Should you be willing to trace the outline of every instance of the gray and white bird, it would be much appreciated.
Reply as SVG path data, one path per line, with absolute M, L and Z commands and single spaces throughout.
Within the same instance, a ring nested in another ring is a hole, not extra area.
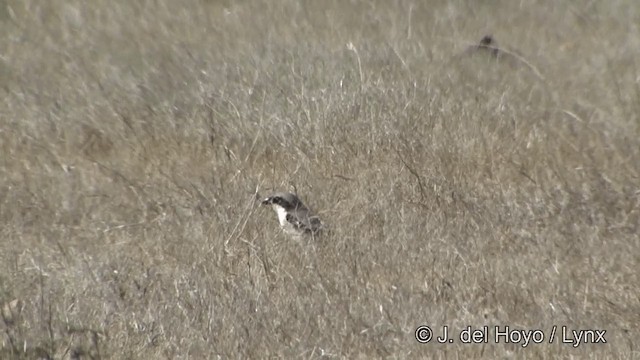
M 272 195 L 262 200 L 262 205 L 269 205 L 273 208 L 277 215 L 281 228 L 287 233 L 294 236 L 300 236 L 305 234 L 312 235 L 318 235 L 323 226 L 319 218 L 312 213 L 302 202 L 296 194 L 290 193 L 280 192 Z

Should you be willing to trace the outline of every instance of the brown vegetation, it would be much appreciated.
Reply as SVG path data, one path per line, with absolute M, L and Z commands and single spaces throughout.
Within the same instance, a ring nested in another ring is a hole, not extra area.
M 637 358 L 640 333 L 640 107 L 637 7 L 634 1 L 589 2 L 589 6 L 553 1 L 253 1 L 68 1 L 8 0 L 0 2 L 0 93 L 0 252 L 1 358 L 185 359 L 190 358 L 419 358 Z M 416 327 L 448 325 L 454 334 L 468 326 L 496 325 L 550 332 L 553 325 L 606 330 L 607 345 L 529 344 L 420 344 L 413 338 Z M 295 187 L 331 228 L 331 235 L 314 242 L 296 242 L 283 235 L 271 210 L 260 207 L 256 196 Z M 457 56 L 490 32 L 526 66 L 507 66 L 491 57 Z

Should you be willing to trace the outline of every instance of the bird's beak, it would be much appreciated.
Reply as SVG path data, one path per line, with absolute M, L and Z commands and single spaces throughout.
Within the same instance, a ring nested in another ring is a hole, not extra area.
M 268 197 L 261 201 L 262 205 L 271 205 L 272 203 L 272 197 Z

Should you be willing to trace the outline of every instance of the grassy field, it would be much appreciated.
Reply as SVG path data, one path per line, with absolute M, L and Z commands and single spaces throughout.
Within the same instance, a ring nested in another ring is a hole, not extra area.
M 0 359 L 412 358 L 627 359 L 640 358 L 640 88 L 640 9 L 634 0 L 577 2 L 537 1 L 330 1 L 8 0 L 0 1 L 0 269 Z M 274 213 L 256 200 L 272 192 L 294 190 L 332 229 L 320 239 L 296 241 L 281 233 Z M 495 343 L 494 327 L 542 331 L 544 343 Z M 562 344 L 561 329 L 605 330 L 606 344 Z M 447 325 L 453 344 L 417 343 L 414 331 L 429 324 L 437 337 Z M 467 327 L 490 329 L 486 344 L 463 344 L 457 336 Z M 493 35 L 499 52 L 473 47 L 487 34 Z

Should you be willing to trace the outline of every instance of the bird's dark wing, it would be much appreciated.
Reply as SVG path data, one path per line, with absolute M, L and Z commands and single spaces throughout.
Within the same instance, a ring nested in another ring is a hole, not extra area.
M 286 215 L 286 220 L 293 225 L 296 230 L 302 231 L 308 233 L 315 233 L 319 231 L 322 225 L 321 221 L 318 217 L 314 216 L 309 217 L 306 213 L 301 216 L 296 216 L 290 213 Z

